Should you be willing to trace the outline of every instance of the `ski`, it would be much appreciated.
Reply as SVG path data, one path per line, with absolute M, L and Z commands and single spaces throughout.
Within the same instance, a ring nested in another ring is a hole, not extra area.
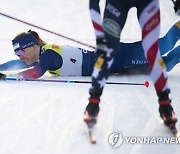
M 178 137 L 179 133 L 175 125 L 176 124 L 172 124 L 168 125 L 163 121 L 162 121 L 164 125 L 171 133 L 174 137 Z
M 174 137 L 178 137 L 178 131 L 176 127 L 175 126 L 169 127 L 168 125 L 168 127 L 173 135 Z
M 88 128 L 87 126 L 88 132 L 88 134 L 90 143 L 95 144 L 96 144 L 96 138 L 94 132 L 95 131 L 94 128 Z
M 91 144 L 96 144 L 97 143 L 95 133 L 95 126 L 93 126 L 89 127 L 86 122 L 84 123 L 86 132 L 88 136 L 88 138 Z
M 172 113 L 172 117 L 167 118 L 163 115 L 162 117 L 164 125 L 169 128 L 170 131 L 174 137 L 177 137 L 178 135 L 178 131 L 175 125 L 177 121 L 177 119 L 175 117 L 174 113 Z

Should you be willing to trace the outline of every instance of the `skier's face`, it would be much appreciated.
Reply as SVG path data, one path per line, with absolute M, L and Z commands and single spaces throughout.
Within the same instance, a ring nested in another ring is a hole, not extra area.
M 32 63 L 38 62 L 39 57 L 39 53 L 37 49 L 38 46 L 36 45 L 29 47 L 22 50 L 18 52 L 17 53 L 17 54 L 21 61 L 27 63 L 29 65 L 34 64 Z

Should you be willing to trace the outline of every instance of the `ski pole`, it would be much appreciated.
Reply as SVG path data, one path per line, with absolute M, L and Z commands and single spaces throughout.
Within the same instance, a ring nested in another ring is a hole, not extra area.
M 44 82 L 52 82 L 67 83 L 93 83 L 90 81 L 85 81 L 71 80 L 60 80 L 46 79 L 25 79 L 21 81 L 29 81 Z M 147 81 L 143 82 L 145 83 L 135 83 L 121 82 L 106 82 L 106 84 L 111 84 L 126 85 L 143 85 L 147 87 L 149 86 L 149 82 Z M 22 80 L 18 80 L 17 78 L 12 78 L 6 77 L 5 80 L 14 81 L 20 81 Z
M 8 18 L 12 19 L 25 24 L 28 25 L 30 25 L 31 26 L 47 32 L 53 34 L 64 38 L 80 44 L 91 48 L 94 49 L 95 49 L 95 47 L 79 41 L 72 38 L 66 36 L 59 33 L 54 32 L 39 26 L 33 24 L 17 18 L 11 16 L 3 13 L 1 12 L 0 11 L 0 15 L 4 16 Z

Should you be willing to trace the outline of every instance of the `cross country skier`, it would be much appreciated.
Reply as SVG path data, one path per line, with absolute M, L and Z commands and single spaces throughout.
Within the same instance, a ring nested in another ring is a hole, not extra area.
M 90 0 L 90 10 L 92 22 L 95 31 L 97 48 L 96 51 L 99 56 L 94 66 L 94 69 L 92 75 L 92 85 L 89 91 L 90 96 L 88 100 L 88 104 L 86 107 L 84 115 L 84 120 L 88 127 L 91 128 L 96 124 L 99 111 L 99 107 L 100 99 L 112 65 L 114 58 L 116 55 L 119 39 L 120 41 L 120 35 L 126 21 L 128 12 L 131 7 L 136 7 L 138 20 L 142 30 L 142 44 L 144 51 L 146 57 L 150 67 L 150 72 L 153 83 L 158 97 L 159 109 L 160 116 L 164 121 L 164 122 L 170 129 L 174 134 L 178 132 L 177 131 L 175 125 L 177 121 L 173 108 L 171 104 L 171 100 L 169 97 L 170 90 L 167 81 L 168 81 L 167 76 L 166 67 L 162 58 L 160 54 L 158 44 L 158 40 L 160 29 L 160 15 L 159 0 L 106 0 L 106 3 L 104 11 L 103 21 L 101 23 L 101 16 L 99 4 L 100 0 Z
M 38 51 L 32 51 L 33 57 L 35 58 L 32 63 L 25 60 L 30 56 L 28 55 L 24 56 L 24 51 L 15 53 L 19 56 L 20 60 L 12 60 L 2 64 L 0 64 L 0 71 L 14 70 L 18 70 L 35 66 L 35 69 L 30 69 L 32 70 L 19 74 L 21 75 L 25 74 L 24 78 L 27 77 L 37 78 L 43 75 L 47 71 L 54 75 L 61 76 L 90 76 L 93 70 L 94 64 L 97 58 L 97 54 L 94 52 L 75 47 L 67 46 L 49 45 L 39 37 L 38 33 L 31 31 L 27 33 L 21 34 L 22 38 L 32 38 L 32 33 L 35 38 L 34 43 L 30 44 L 33 46 L 36 42 L 39 46 Z M 141 41 L 131 43 L 126 43 L 120 42 L 118 46 L 118 51 L 111 69 L 111 73 L 121 73 L 132 74 L 149 73 L 149 67 L 147 62 L 144 56 L 144 54 Z M 180 21 L 171 27 L 165 36 L 160 39 L 160 51 L 163 56 L 168 72 L 179 62 L 180 58 L 180 46 L 173 49 L 174 46 L 180 37 Z M 32 72 L 36 72 L 36 76 L 26 75 Z M 55 51 L 58 47 L 61 51 L 59 53 Z M 18 44 L 23 45 L 23 41 Z M 53 59 L 53 64 L 50 59 Z M 45 51 L 44 48 L 48 48 Z M 34 56 L 34 55 L 38 53 L 38 55 Z M 52 71 L 52 69 L 55 70 L 57 71 Z M 38 58 L 39 52 L 40 56 Z M 37 72 L 36 70 L 41 70 Z

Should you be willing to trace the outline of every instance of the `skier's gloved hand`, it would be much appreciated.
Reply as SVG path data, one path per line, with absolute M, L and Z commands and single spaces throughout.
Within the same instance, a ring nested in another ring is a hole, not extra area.
M 5 80 L 6 76 L 5 74 L 1 73 L 0 74 L 0 80 Z
M 173 0 L 175 13 L 180 16 L 180 0 Z
M 105 56 L 107 55 L 108 49 L 107 44 L 107 40 L 104 38 L 98 38 L 96 39 L 96 43 L 97 47 L 96 50 L 95 50 L 98 55 Z

